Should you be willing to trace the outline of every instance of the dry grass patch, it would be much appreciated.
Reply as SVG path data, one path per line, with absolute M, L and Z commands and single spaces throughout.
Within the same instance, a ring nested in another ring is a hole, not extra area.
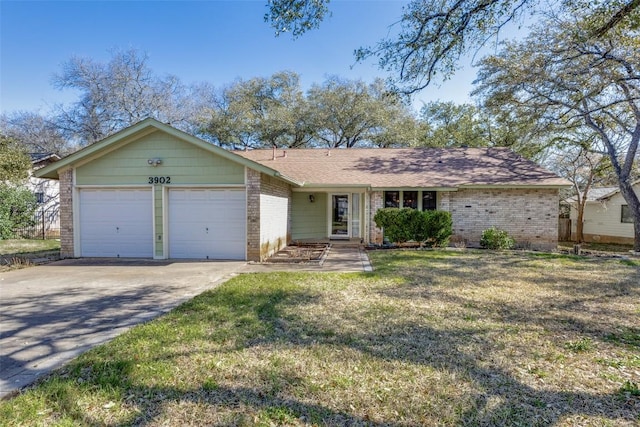
M 617 261 L 521 253 L 494 253 L 483 251 L 386 251 L 373 253 L 375 274 L 259 274 L 239 276 L 214 291 L 206 292 L 162 318 L 136 328 L 112 342 L 87 353 L 24 394 L 0 406 L 0 424 L 121 425 L 441 425 L 608 425 L 631 426 L 640 423 L 640 268 Z
M 0 255 L 19 254 L 55 250 L 60 249 L 60 240 L 22 239 L 10 239 L 4 240 L 0 239 Z

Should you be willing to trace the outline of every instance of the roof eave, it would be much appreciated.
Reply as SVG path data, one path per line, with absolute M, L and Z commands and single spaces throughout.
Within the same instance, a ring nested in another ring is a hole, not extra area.
M 569 184 L 462 184 L 457 187 L 463 189 L 506 189 L 510 188 L 517 189 L 559 189 L 568 188 L 572 186 Z

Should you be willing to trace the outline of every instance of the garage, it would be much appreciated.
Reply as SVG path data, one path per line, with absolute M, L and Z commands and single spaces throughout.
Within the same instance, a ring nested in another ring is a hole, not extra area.
M 240 260 L 246 259 L 246 197 L 244 188 L 240 189 L 210 189 L 204 188 L 184 189 L 170 188 L 168 192 L 168 216 L 169 258 L 194 259 L 217 259 Z
M 147 258 L 153 257 L 153 238 L 152 193 L 150 189 L 79 189 L 79 222 L 80 252 L 82 257 L 114 257 Z

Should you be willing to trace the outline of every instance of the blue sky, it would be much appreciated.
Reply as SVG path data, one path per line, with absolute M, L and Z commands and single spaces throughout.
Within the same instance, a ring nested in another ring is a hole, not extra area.
M 312 31 L 295 40 L 288 35 L 275 37 L 272 29 L 263 19 L 266 9 L 266 0 L 248 1 L 24 1 L 0 0 L 0 112 L 10 112 L 19 110 L 34 111 L 46 114 L 53 104 L 75 101 L 75 92 L 56 90 L 51 84 L 52 75 L 61 70 L 61 64 L 74 55 L 107 62 L 112 50 L 137 49 L 148 54 L 150 67 L 157 75 L 174 74 L 187 84 L 205 81 L 219 87 L 231 83 L 238 78 L 247 79 L 258 76 L 268 76 L 280 70 L 299 72 L 304 89 L 333 75 L 368 81 L 385 76 L 374 61 L 355 64 L 353 50 L 364 45 L 372 45 L 394 29 L 390 26 L 400 18 L 404 1 L 356 1 L 334 0 L 330 5 L 332 16 L 324 21 L 319 30 Z M 475 73 L 468 65 L 450 81 L 422 92 L 413 103 L 418 109 L 423 101 L 438 100 L 466 102 Z

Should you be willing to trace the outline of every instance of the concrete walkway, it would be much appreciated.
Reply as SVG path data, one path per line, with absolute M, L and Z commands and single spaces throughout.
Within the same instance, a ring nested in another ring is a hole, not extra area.
M 0 273 L 0 398 L 9 397 L 41 376 L 63 365 L 87 350 L 112 339 L 137 324 L 153 319 L 191 298 L 226 281 L 235 275 L 243 273 L 279 271 L 352 272 L 372 271 L 366 252 L 357 247 L 333 246 L 322 264 L 255 264 L 243 262 L 183 262 L 144 260 L 80 259 L 60 261 L 45 265 Z

